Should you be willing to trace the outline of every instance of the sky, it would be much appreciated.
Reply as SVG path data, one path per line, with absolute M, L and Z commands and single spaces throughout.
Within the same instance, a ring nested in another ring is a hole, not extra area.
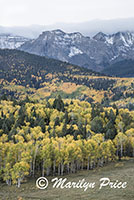
M 97 19 L 102 20 L 107 20 L 123 18 L 134 18 L 134 0 L 0 0 L 0 26 L 28 26 L 34 24 L 44 25 L 48 25 L 58 23 L 77 23 L 89 21 Z

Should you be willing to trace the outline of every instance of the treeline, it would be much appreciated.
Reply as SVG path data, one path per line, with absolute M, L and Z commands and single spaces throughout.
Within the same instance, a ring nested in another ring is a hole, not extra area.
M 22 101 L 17 101 L 15 100 L 11 101 L 1 100 L 0 105 L 0 177 L 1 181 L 6 181 L 7 184 L 17 184 L 19 187 L 25 176 L 45 175 L 54 174 L 62 175 L 66 173 L 74 173 L 78 170 L 86 169 L 88 170 L 105 164 L 118 158 L 120 159 L 124 156 L 134 156 L 134 112 L 127 109 L 119 109 L 115 106 L 106 108 L 99 104 L 89 104 L 88 102 L 76 100 L 62 100 L 60 96 L 57 98 L 39 102 L 30 100 L 28 97 Z

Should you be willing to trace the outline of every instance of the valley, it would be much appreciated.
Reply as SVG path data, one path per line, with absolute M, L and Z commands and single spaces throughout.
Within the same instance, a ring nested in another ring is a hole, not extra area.
M 101 73 L 90 70 L 73 65 L 68 63 L 31 54 L 16 50 L 0 50 L 0 78 L 1 88 L 0 92 L 1 96 L 5 95 L 10 98 L 23 99 L 27 96 L 30 98 L 39 100 L 44 99 L 54 98 L 58 95 L 61 95 L 62 98 L 84 100 L 90 103 L 101 103 L 107 106 L 111 105 L 115 103 L 120 107 L 124 107 L 133 109 L 134 99 L 133 101 L 134 93 L 134 78 L 127 78 L 109 77 Z

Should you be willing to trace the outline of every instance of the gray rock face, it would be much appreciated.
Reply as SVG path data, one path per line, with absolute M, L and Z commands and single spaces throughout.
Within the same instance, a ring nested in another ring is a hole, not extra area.
M 7 48 L 10 49 L 15 49 L 19 47 L 27 41 L 29 41 L 29 39 L 24 37 L 19 36 L 15 36 L 11 34 L 0 34 L 0 48 L 3 49 Z
M 124 59 L 134 59 L 134 33 L 128 32 L 119 32 L 110 36 L 100 32 L 92 38 L 83 36 L 80 32 L 72 33 L 66 33 L 60 30 L 55 30 L 51 31 L 45 31 L 36 39 L 25 42 L 19 49 L 27 52 L 39 55 L 57 59 L 81 66 L 89 68 L 98 71 L 100 71 L 106 67 L 110 64 Z

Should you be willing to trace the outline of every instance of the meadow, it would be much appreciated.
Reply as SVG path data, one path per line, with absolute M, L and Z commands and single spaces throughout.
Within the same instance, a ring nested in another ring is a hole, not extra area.
M 129 159 L 127 160 L 123 160 L 119 162 L 118 161 L 116 162 L 110 163 L 102 168 L 100 167 L 93 170 L 88 170 L 80 171 L 76 174 L 64 175 L 63 178 L 67 178 L 69 182 L 70 181 L 74 181 L 77 182 L 80 180 L 84 179 L 89 182 L 96 182 L 96 186 L 94 189 L 90 189 L 90 188 L 85 191 L 82 189 L 67 189 L 53 188 L 52 185 L 51 181 L 54 177 L 49 175 L 48 179 L 50 184 L 49 185 L 47 189 L 43 190 L 38 189 L 36 186 L 36 179 L 28 179 L 22 184 L 20 188 L 18 188 L 14 185 L 10 186 L 8 186 L 4 183 L 0 183 L 0 200 L 33 200 L 31 199 L 38 200 L 92 200 L 133 200 L 134 198 L 134 161 L 133 159 Z M 118 180 L 123 182 L 127 182 L 127 187 L 124 189 L 112 189 L 108 187 L 105 187 L 100 190 L 99 189 L 100 181 L 99 183 L 100 178 L 104 178 L 105 177 L 109 178 L 112 182 Z

